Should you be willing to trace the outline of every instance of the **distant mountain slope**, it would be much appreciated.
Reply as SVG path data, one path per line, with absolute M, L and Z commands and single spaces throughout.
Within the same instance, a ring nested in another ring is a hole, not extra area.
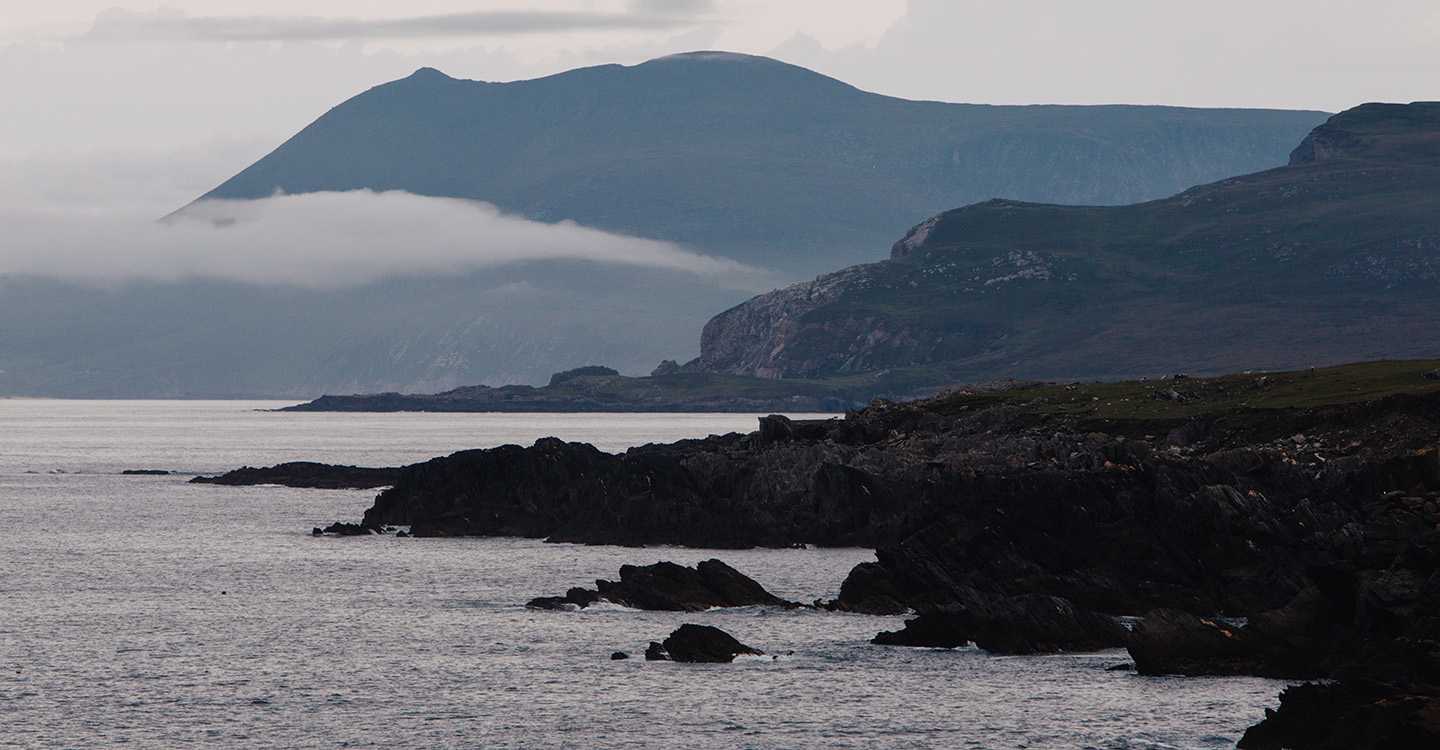
M 995 200 L 945 212 L 917 226 L 893 247 L 891 260 L 847 269 L 753 299 L 714 318 L 705 328 L 698 368 L 719 373 L 803 377 L 946 362 L 961 379 L 1006 375 L 1069 379 L 1108 378 L 1183 370 L 1211 373 L 1248 368 L 1296 368 L 1347 361 L 1435 356 L 1440 347 L 1440 102 L 1407 105 L 1368 104 L 1334 116 L 1295 148 L 1290 166 L 1193 188 L 1168 199 L 1122 207 L 1073 207 Z
M 705 52 L 666 57 L 631 67 L 607 64 L 529 81 L 491 83 L 453 79 L 431 68 L 374 88 L 337 106 L 265 157 L 208 193 L 204 198 L 257 198 L 273 194 L 368 188 L 483 200 L 535 220 L 558 220 L 676 242 L 790 274 L 808 275 L 878 258 L 873 252 L 913 223 L 944 208 L 994 197 L 1078 204 L 1118 204 L 1167 196 L 1197 183 L 1280 165 L 1292 145 L 1326 117 L 1316 112 L 1117 106 L 989 106 L 907 101 L 868 93 L 805 69 L 761 57 Z

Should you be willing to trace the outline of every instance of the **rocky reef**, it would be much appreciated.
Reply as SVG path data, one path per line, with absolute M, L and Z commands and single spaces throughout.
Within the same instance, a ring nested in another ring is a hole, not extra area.
M 1440 653 L 1440 383 L 1425 377 L 1436 362 L 1386 362 L 1292 373 L 1031 387 L 996 393 L 953 392 L 929 401 L 874 406 L 816 423 L 766 416 L 756 432 L 636 448 L 618 456 L 558 440 L 461 453 L 408 467 L 365 515 L 367 525 L 410 524 L 417 535 L 519 535 L 589 543 L 729 546 L 812 544 L 875 546 L 877 560 L 854 568 L 830 609 L 875 613 L 916 612 L 904 630 L 876 637 L 882 643 L 954 647 L 971 641 L 1002 654 L 1128 646 L 1140 673 L 1242 674 L 1339 680 L 1297 692 L 1255 731 L 1250 747 L 1291 747 L 1308 711 L 1336 720 L 1335 702 L 1392 719 L 1398 731 L 1430 732 Z M 1115 614 L 1142 617 L 1130 633 L 1113 621 Z

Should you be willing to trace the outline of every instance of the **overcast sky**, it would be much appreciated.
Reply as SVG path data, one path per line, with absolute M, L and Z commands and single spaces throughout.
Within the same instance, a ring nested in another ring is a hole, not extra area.
M 768 55 L 811 68 L 872 91 L 909 98 L 986 103 L 1122 103 L 1338 110 L 1367 101 L 1440 100 L 1440 3 L 1435 0 L 1201 0 L 656 0 L 408 0 L 177 0 L 164 5 L 134 0 L 7 0 L 0 22 L 0 199 L 11 215 L 163 215 L 226 179 L 345 98 L 426 65 L 456 77 L 498 81 L 536 77 L 590 64 L 633 63 L 675 52 L 716 49 Z

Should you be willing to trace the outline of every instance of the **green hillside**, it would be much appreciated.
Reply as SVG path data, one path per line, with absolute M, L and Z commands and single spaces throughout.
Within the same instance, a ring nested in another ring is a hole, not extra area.
M 891 260 L 849 269 L 752 300 L 713 319 L 703 335 L 700 368 L 719 372 L 812 378 L 830 374 L 940 364 L 970 379 L 1004 376 L 1062 379 L 1114 378 L 1181 370 L 1213 374 L 1252 367 L 1293 368 L 1393 357 L 1425 357 L 1440 352 L 1435 295 L 1440 289 L 1440 103 L 1366 105 L 1335 116 L 1297 148 L 1292 165 L 1200 186 L 1166 199 L 1122 207 L 1075 207 L 996 200 L 949 211 L 921 224 L 894 246 Z

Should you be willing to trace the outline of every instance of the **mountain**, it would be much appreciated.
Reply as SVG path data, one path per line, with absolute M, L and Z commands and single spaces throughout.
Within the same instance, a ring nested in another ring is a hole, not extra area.
M 703 51 L 666 57 L 633 66 L 603 65 L 510 84 L 457 80 L 431 68 L 369 90 L 335 107 L 270 153 L 202 198 L 263 198 L 273 194 L 372 189 L 481 200 L 528 218 L 545 221 L 571 220 L 583 225 L 677 243 L 788 274 L 805 276 L 879 258 L 874 251 L 918 221 L 945 208 L 995 197 L 1076 204 L 1119 204 L 1167 196 L 1195 184 L 1281 164 L 1290 147 L 1326 117 L 1319 112 L 1124 106 L 995 106 L 909 101 L 868 93 L 815 72 L 762 57 Z
M 1289 147 L 1324 118 L 1323 113 L 1150 107 L 998 107 L 906 101 L 863 92 L 836 80 L 765 58 L 697 52 L 631 66 L 607 65 L 513 84 L 460 81 L 427 68 L 346 101 L 200 200 L 364 189 L 481 200 L 533 220 L 581 225 L 681 243 L 691 250 L 764 268 L 760 282 L 733 283 L 681 270 L 587 260 L 529 259 L 445 277 L 417 262 L 416 272 L 349 288 L 313 288 L 209 279 L 91 285 L 0 275 L 0 396 L 133 397 L 317 396 L 323 393 L 434 392 L 477 384 L 542 383 L 554 372 L 601 362 L 629 375 L 645 374 L 663 359 L 687 360 L 700 352 L 695 333 L 716 313 L 766 289 L 881 256 L 890 239 L 929 214 L 961 203 L 993 197 L 1084 203 L 1116 203 L 1161 197 L 1208 179 L 1282 164 Z M 178 212 L 203 222 L 211 215 L 194 204 Z
M 1180 371 L 1210 373 L 1247 368 L 1298 368 L 1347 361 L 1433 356 L 1440 348 L 1435 297 L 1440 288 L 1440 102 L 1405 105 L 1367 104 L 1334 116 L 1307 136 L 1284 167 L 1204 185 L 1165 199 L 1121 207 L 1080 207 L 993 200 L 942 213 L 917 225 L 891 248 L 891 260 L 857 266 L 754 298 L 713 318 L 703 331 L 698 369 L 719 373 L 810 378 L 839 373 L 945 363 L 951 376 L 961 380 L 1003 376 L 1067 379 L 1102 379 Z

